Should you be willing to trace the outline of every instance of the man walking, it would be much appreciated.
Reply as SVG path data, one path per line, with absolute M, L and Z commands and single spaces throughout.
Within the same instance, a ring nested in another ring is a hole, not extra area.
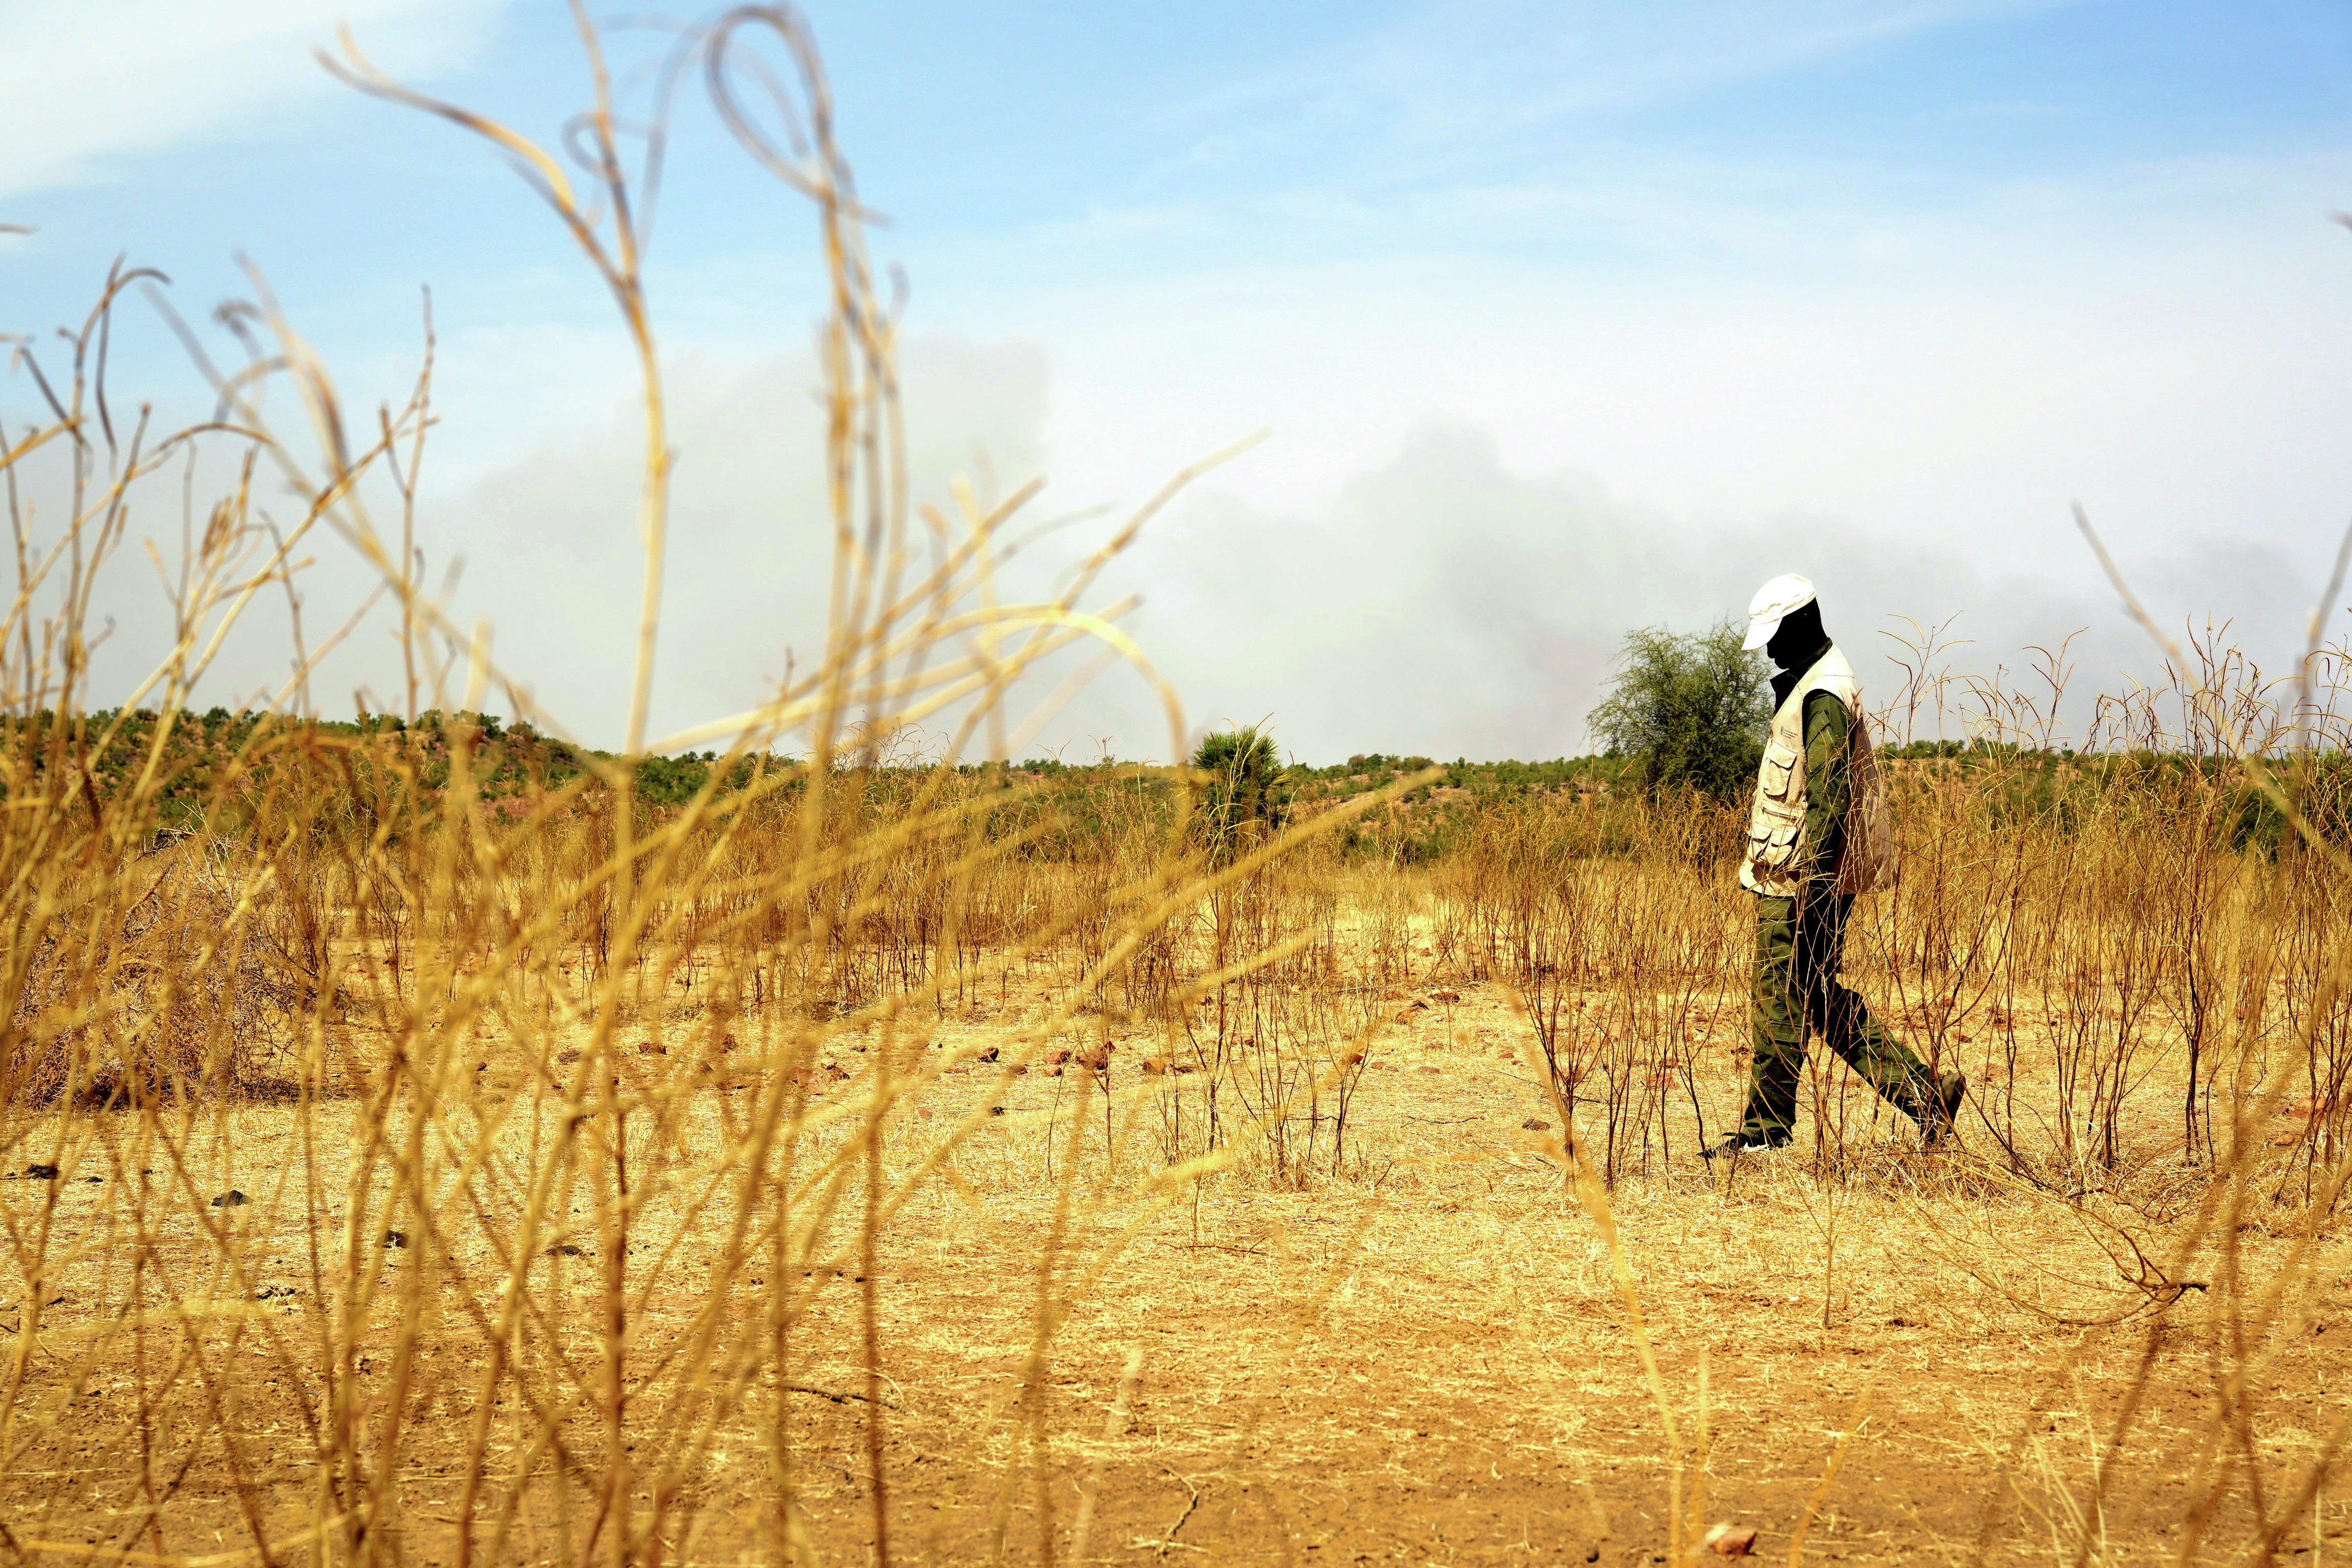
M 1792 574 L 1767 582 L 1751 602 L 1746 649 L 1764 648 L 1780 668 L 1772 682 L 1776 709 L 1759 773 L 1740 883 L 1758 896 L 1758 938 L 1754 973 L 1752 1076 L 1740 1130 L 1703 1152 L 1709 1160 L 1778 1148 L 1790 1141 L 1809 1028 L 1919 1127 L 1930 1145 L 1948 1139 L 1967 1080 L 1955 1071 L 1934 1080 L 1916 1055 L 1871 1017 L 1860 996 L 1837 982 L 1852 900 L 1893 881 L 1894 858 L 1881 782 L 1854 672 L 1824 631 L 1813 584 Z

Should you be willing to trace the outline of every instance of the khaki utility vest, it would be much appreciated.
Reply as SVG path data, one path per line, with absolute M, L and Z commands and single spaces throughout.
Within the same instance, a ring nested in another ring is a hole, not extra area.
M 1802 706 L 1811 691 L 1827 691 L 1843 702 L 1848 711 L 1850 744 L 1850 805 L 1838 861 L 1831 875 L 1833 893 L 1864 894 L 1893 884 L 1897 870 L 1882 779 L 1862 708 L 1859 683 L 1843 654 L 1833 645 L 1795 684 L 1773 717 L 1754 795 L 1746 855 L 1738 877 L 1743 887 L 1764 895 L 1792 896 L 1798 889 L 1791 868 L 1803 858 L 1807 788 Z

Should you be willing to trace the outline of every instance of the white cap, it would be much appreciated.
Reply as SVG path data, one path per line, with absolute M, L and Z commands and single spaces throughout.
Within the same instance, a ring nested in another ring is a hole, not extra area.
M 1808 578 L 1789 573 L 1771 579 L 1760 587 L 1752 599 L 1748 610 L 1749 626 L 1742 647 L 1748 651 L 1762 650 L 1788 615 L 1816 600 L 1815 587 Z

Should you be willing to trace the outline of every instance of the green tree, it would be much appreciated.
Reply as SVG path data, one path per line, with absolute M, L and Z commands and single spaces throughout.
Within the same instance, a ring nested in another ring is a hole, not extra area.
M 1589 717 L 1590 728 L 1612 753 L 1627 758 L 1626 784 L 1648 792 L 1692 789 L 1718 799 L 1734 800 L 1752 787 L 1771 712 L 1767 661 L 1761 654 L 1743 651 L 1744 625 L 1727 619 L 1703 634 L 1676 634 L 1656 627 L 1629 633 L 1608 697 Z
M 1200 781 L 1201 794 L 1193 820 L 1194 831 L 1223 858 L 1281 826 L 1287 813 L 1288 793 L 1283 783 L 1285 772 L 1270 735 L 1253 726 L 1207 735 L 1191 759 L 1194 771 L 1208 776 Z

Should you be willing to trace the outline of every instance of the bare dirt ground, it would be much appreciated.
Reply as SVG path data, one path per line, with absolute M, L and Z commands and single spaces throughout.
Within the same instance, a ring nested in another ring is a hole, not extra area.
M 1971 1150 L 1928 1156 L 1866 1126 L 1852 1179 L 1822 1181 L 1804 1142 L 1722 1180 L 1685 1147 L 1621 1184 L 1612 1202 L 1678 1440 L 1670 1446 L 1601 1236 L 1562 1178 L 1551 1110 L 1498 995 L 1475 989 L 1389 1030 L 1353 1111 L 1360 1163 L 1279 1184 L 1249 1168 L 1192 1184 L 1152 1182 L 1162 1099 L 1177 1082 L 1114 1065 L 1108 1141 L 1101 1094 L 1086 1074 L 950 1069 L 908 1137 L 1003 1106 L 885 1236 L 874 1279 L 817 1272 L 783 1406 L 803 1461 L 787 1479 L 824 1562 L 870 1562 L 877 1552 L 859 1304 L 872 1285 L 885 1377 L 880 1476 L 894 1559 L 1102 1562 L 1547 1563 L 1664 1562 L 1675 1498 L 1705 1489 L 1696 1517 L 1756 1527 L 1759 1554 L 1817 1561 L 2116 1561 L 2176 1554 L 2210 1478 L 2239 1474 L 2200 1555 L 2229 1558 L 2247 1538 L 2249 1470 L 2269 1512 L 2352 1405 L 2343 1369 L 2352 1312 L 2340 1242 L 2327 1249 L 2317 1309 L 2280 1321 L 2262 1383 L 2240 1403 L 2226 1384 L 2238 1349 L 2222 1291 L 2192 1291 L 2166 1305 L 2131 1289 L 2069 1205 L 2020 1192 Z M 305 1194 L 292 1113 L 261 1106 L 216 1116 L 196 1166 L 87 1164 L 0 1189 L 12 1225 L 83 1239 L 45 1285 L 44 1342 L 68 1345 L 121 1291 L 126 1239 L 106 1226 L 126 1179 L 247 1190 L 245 1278 L 223 1269 L 192 1229 L 152 1238 L 160 1293 L 242 1323 L 205 1380 L 237 1440 L 188 1439 L 167 1496 L 126 1473 L 129 1376 L 80 1378 L 31 1365 L 19 1419 L 42 1428 L 0 1511 L 20 1561 L 64 1551 L 201 1554 L 299 1531 L 320 1486 L 296 1392 L 314 1300 L 310 1236 L 340 1236 L 344 1194 Z M 388 1348 L 356 1369 L 363 1417 L 404 1423 L 395 1531 L 403 1562 L 457 1563 L 463 1453 L 486 1346 L 458 1301 L 492 1247 L 456 1225 L 436 1263 L 387 1247 L 383 1268 L 439 1268 L 445 1299 L 405 1391 L 387 1385 Z M 778 1484 L 758 1426 L 732 1426 L 667 1506 L 661 1540 L 684 1563 L 775 1558 Z M 527 1561 L 574 1562 L 588 1551 L 593 1499 L 528 1491 L 499 1554 Z M 632 1353 L 655 1366 L 703 1299 L 692 1244 L 630 1265 L 658 1273 Z M 2278 1549 L 2313 1564 L 2352 1550 L 2352 1490 L 2331 1483 Z M 2145 1358 L 2145 1405 L 2094 1515 L 2075 1506 Z M 1741 1068 L 1728 1028 L 1705 1054 L 1701 1085 L 1712 1125 L 1738 1104 Z M 551 1310 L 588 1298 L 597 1260 L 584 1244 L 536 1276 Z M 1042 1296 L 1070 1301 L 1040 1399 L 1022 1394 Z M 523 1047 L 493 1048 L 474 1093 L 490 1107 L 527 1084 Z M 1049 1158 L 1082 1161 L 1061 1241 Z M 2235 1238 L 2252 1269 L 2290 1243 L 2255 1226 Z M 23 1322 L 22 1275 L 0 1281 L 0 1327 Z M 153 1441 L 206 1426 L 192 1403 Z

